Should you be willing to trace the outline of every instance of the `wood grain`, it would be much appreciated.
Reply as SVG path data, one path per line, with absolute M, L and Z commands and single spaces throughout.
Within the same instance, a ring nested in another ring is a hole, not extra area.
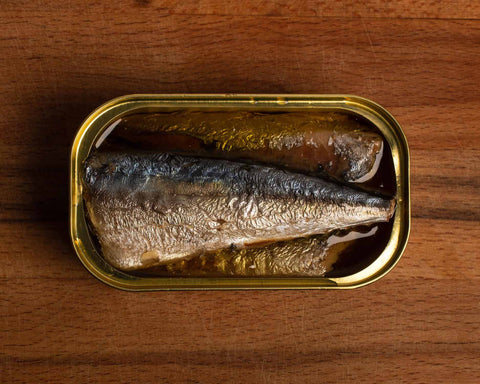
M 475 2 L 381 2 L 247 1 L 239 5 L 212 0 L 199 2 L 123 1 L 113 2 L 51 1 L 43 5 L 30 2 L 4 2 L 0 14 L 3 26 L 0 36 L 0 100 L 2 108 L 0 151 L 0 258 L 0 382 L 197 382 L 356 383 L 361 382 L 478 383 L 480 379 L 480 216 L 479 212 L 480 106 L 480 6 Z M 411 149 L 412 231 L 407 250 L 397 267 L 385 278 L 368 287 L 351 291 L 166 292 L 128 293 L 112 289 L 95 280 L 76 259 L 68 237 L 68 163 L 70 146 L 78 126 L 93 109 L 108 99 L 128 93 L 350 93 L 373 99 L 387 108 L 401 122 Z
M 366 0 L 359 2 L 354 0 L 332 1 L 307 0 L 301 1 L 275 0 L 245 0 L 241 2 L 227 2 L 220 0 L 204 0 L 200 1 L 192 0 L 118 0 L 113 7 L 94 0 L 89 0 L 82 2 L 62 2 L 50 1 L 50 8 L 54 7 L 57 12 L 65 12 L 79 14 L 84 14 L 92 12 L 104 12 L 120 14 L 124 14 L 123 18 L 132 17 L 132 13 L 154 13 L 154 15 L 211 15 L 234 16 L 262 16 L 275 17 L 279 16 L 298 17 L 379 18 L 413 18 L 436 19 L 477 19 L 480 15 L 480 6 L 478 2 L 466 0 L 456 0 L 444 1 L 422 0 L 414 2 L 410 0 L 401 0 L 393 2 L 386 2 L 379 0 Z M 36 6 L 25 0 L 5 0 L 16 7 L 21 7 L 36 14 Z M 132 11 L 125 13 L 125 9 Z

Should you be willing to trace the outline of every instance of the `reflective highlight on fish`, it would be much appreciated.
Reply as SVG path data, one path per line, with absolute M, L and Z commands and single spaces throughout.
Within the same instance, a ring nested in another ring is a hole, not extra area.
M 336 229 L 343 229 L 364 224 L 388 221 L 394 213 L 395 200 L 378 196 L 311 176 L 289 172 L 271 167 L 216 159 L 197 158 L 166 153 L 152 154 L 99 153 L 87 159 L 85 166 L 84 195 L 89 218 L 100 243 L 103 256 L 114 266 L 123 270 L 136 270 L 187 259 L 206 253 L 224 249 L 239 250 L 313 235 L 324 234 Z

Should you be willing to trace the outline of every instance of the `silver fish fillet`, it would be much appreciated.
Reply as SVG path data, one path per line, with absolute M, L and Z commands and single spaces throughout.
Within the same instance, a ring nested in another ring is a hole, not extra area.
M 225 160 L 196 158 L 169 154 L 126 154 L 102 153 L 90 157 L 85 163 L 84 196 L 88 215 L 98 238 L 105 259 L 117 268 L 124 270 L 137 270 L 167 263 L 226 248 L 238 249 L 313 235 L 364 224 L 388 221 L 394 213 L 395 200 L 376 196 L 317 178 L 264 166 L 246 164 Z

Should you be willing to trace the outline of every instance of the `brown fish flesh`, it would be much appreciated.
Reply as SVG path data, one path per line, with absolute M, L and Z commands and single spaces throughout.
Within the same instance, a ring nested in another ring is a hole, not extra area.
M 124 117 L 107 140 L 119 140 L 141 148 L 159 152 L 174 152 L 178 154 L 186 154 L 193 150 L 198 155 L 236 160 L 248 160 L 281 166 L 300 171 L 319 172 L 342 181 L 355 182 L 363 182 L 373 177 L 376 172 L 383 153 L 383 141 L 380 135 L 368 129 L 365 124 L 355 120 L 350 115 L 335 113 L 304 113 L 296 112 L 284 113 L 216 112 L 183 111 L 169 113 L 137 114 Z
M 232 276 L 243 277 L 247 276 L 282 277 L 321 277 L 333 270 L 333 266 L 346 250 L 352 249 L 359 239 L 371 237 L 377 233 L 379 227 L 375 225 L 370 227 L 368 231 L 347 230 L 341 231 L 334 231 L 328 234 L 296 239 L 274 243 L 266 246 L 240 249 L 224 249 L 171 263 L 141 271 L 143 275 L 195 277 L 225 277 Z
M 313 235 L 364 224 L 388 221 L 394 213 L 395 201 L 313 177 L 259 165 L 252 165 L 224 160 L 215 160 L 168 154 L 128 154 L 102 153 L 90 157 L 85 164 L 84 194 L 88 215 L 99 241 L 104 257 L 114 266 L 123 270 L 136 270 L 163 264 L 226 248 L 238 249 Z
M 203 254 L 196 257 L 182 260 L 144 270 L 142 274 L 161 276 L 207 277 L 248 276 L 262 276 L 266 277 L 279 276 L 283 277 L 292 276 L 312 276 L 319 277 L 323 276 L 332 269 L 333 265 L 344 250 L 352 245 L 353 241 L 342 241 L 340 237 L 332 234 L 326 234 L 278 242 L 261 247 L 237 249 L 222 249 L 212 253 Z

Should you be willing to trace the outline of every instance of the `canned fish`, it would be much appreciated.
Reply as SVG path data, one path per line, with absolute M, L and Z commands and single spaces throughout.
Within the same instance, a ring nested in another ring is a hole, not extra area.
M 71 163 L 71 237 L 79 259 L 97 278 L 115 287 L 130 290 L 187 289 L 320 288 L 352 288 L 367 284 L 386 274 L 399 259 L 406 245 L 409 229 L 409 155 L 406 140 L 400 127 L 390 114 L 373 102 L 354 96 L 244 95 L 131 95 L 110 101 L 92 113 L 82 125 L 73 145 Z

